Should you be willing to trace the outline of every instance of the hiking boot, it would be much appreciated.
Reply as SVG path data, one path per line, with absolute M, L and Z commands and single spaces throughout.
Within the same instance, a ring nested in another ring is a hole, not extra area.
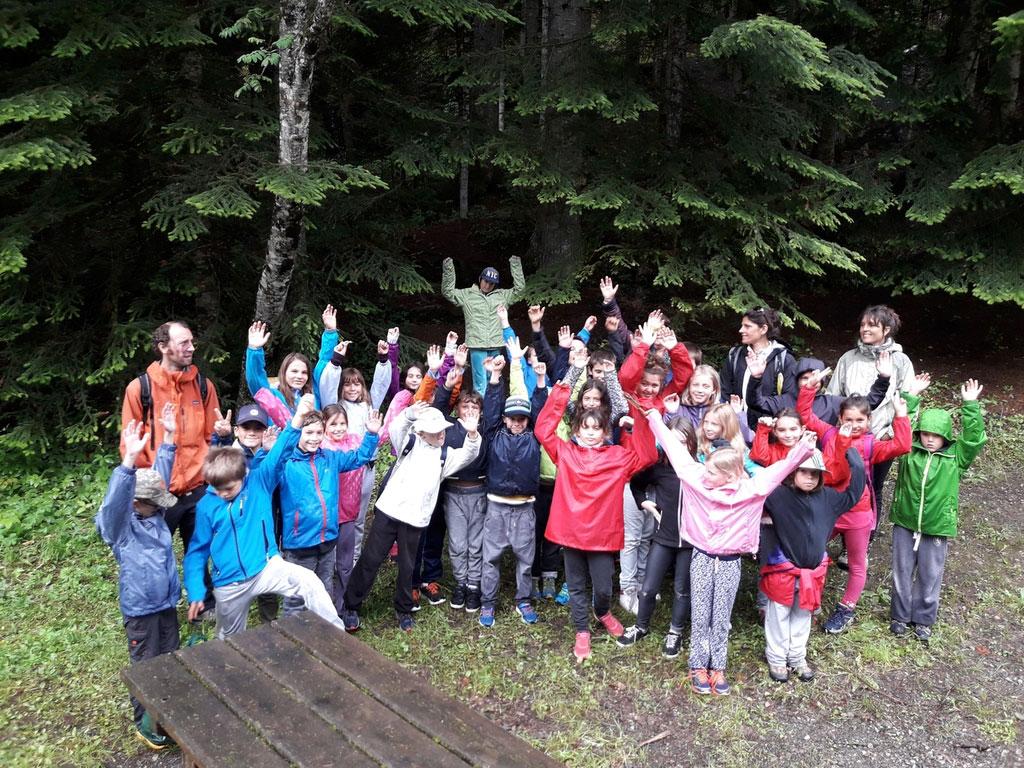
M 421 584 L 420 589 L 421 597 L 426 598 L 430 605 L 438 605 L 444 603 L 446 600 L 443 595 L 441 586 L 436 582 L 432 582 Z
M 846 630 L 853 622 L 855 618 L 855 610 L 839 602 L 831 615 L 826 621 L 823 627 L 825 633 L 832 634 L 837 634 Z
M 361 623 L 357 611 L 349 609 L 342 609 L 340 616 L 342 620 L 346 631 L 351 633 L 359 630 Z
M 493 627 L 495 620 L 495 608 L 492 606 L 483 606 L 478 619 L 479 625 L 486 628 L 490 628 Z
M 537 623 L 539 617 L 529 601 L 522 601 L 516 605 L 516 611 L 520 616 L 522 622 L 529 625 Z
M 794 674 L 796 674 L 799 681 L 804 682 L 810 682 L 814 680 L 815 672 L 805 661 L 790 667 L 790 671 Z
M 631 646 L 648 635 L 650 630 L 634 625 L 626 629 L 616 640 L 617 644 L 622 647 L 627 647 Z
M 890 622 L 889 629 L 892 635 L 898 637 L 902 637 L 907 634 L 909 627 L 907 623 L 900 621 L 894 620 Z
M 712 691 L 707 669 L 691 669 L 688 676 L 691 688 L 696 693 L 702 695 L 710 695 Z
M 541 591 L 541 597 L 547 600 L 554 600 L 559 591 L 555 589 L 555 580 L 550 577 L 545 577 Z
M 554 598 L 556 603 L 563 606 L 568 604 L 570 600 L 569 590 L 566 582 L 563 582 L 560 589 Z
M 596 618 L 605 628 L 612 637 L 617 638 L 621 637 L 624 632 L 624 628 L 617 618 L 609 611 L 609 612 L 602 616 Z
M 930 638 L 932 634 L 932 630 L 930 626 L 920 625 L 916 625 L 914 628 L 914 637 L 924 645 L 928 645 Z
M 582 662 L 590 657 L 591 653 L 591 636 L 589 632 L 585 631 L 581 632 L 577 632 L 574 646 L 573 653 L 578 662 Z
M 708 670 L 709 684 L 713 695 L 718 696 L 726 696 L 730 694 L 731 690 L 722 670 Z
M 467 588 L 465 606 L 466 613 L 475 613 L 481 609 L 481 594 L 479 588 L 475 588 L 471 587 Z
M 785 666 L 781 666 L 769 665 L 769 675 L 771 680 L 781 683 L 785 683 L 789 681 L 789 669 Z
M 397 614 L 399 629 L 405 632 L 412 632 L 415 625 L 412 615 L 407 613 L 400 613 L 402 614 Z
M 682 636 L 678 633 L 671 631 L 665 635 L 662 647 L 662 654 L 665 659 L 673 659 L 679 656 L 681 648 Z
M 411 611 L 414 612 L 421 610 L 420 599 L 420 590 L 417 588 L 412 588 L 412 606 Z
M 638 614 L 638 597 L 636 588 L 629 588 L 621 590 L 619 597 L 619 605 L 626 611 L 634 615 Z
M 148 712 L 145 712 L 141 720 L 136 726 L 136 738 L 151 750 L 160 751 L 177 745 L 169 736 L 160 733 Z
M 461 609 L 465 606 L 467 589 L 464 585 L 458 584 L 453 590 L 448 602 L 451 609 Z

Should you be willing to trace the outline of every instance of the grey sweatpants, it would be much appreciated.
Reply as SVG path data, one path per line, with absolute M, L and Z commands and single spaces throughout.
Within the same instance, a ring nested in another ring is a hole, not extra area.
M 619 582 L 621 591 L 638 591 L 643 584 L 646 570 L 646 564 L 651 542 L 657 526 L 657 521 L 649 510 L 639 507 L 636 502 L 628 483 L 624 487 L 623 509 L 624 513 L 624 546 L 620 553 L 620 573 Z
M 728 641 L 731 626 L 731 614 L 739 584 L 741 571 L 741 558 L 734 556 L 724 559 L 709 555 L 695 548 L 691 562 L 691 634 L 689 658 L 689 669 L 725 670 L 727 661 Z
M 486 499 L 487 508 L 483 529 L 483 559 L 481 595 L 483 605 L 493 607 L 496 601 L 500 582 L 499 563 L 505 549 L 511 548 L 516 558 L 516 603 L 530 599 L 532 583 L 531 574 L 535 548 L 535 517 L 533 502 L 521 504 L 509 504 Z
M 285 561 L 278 555 L 268 560 L 266 565 L 260 573 L 250 579 L 214 588 L 216 600 L 217 634 L 220 639 L 244 630 L 250 604 L 259 594 L 274 593 L 289 597 L 297 597 L 303 600 L 305 607 L 344 631 L 344 624 L 339 618 L 329 595 L 322 582 L 313 571 Z
M 893 526 L 892 553 L 893 586 L 891 602 L 891 620 L 931 627 L 936 620 L 949 538 L 922 534 L 918 548 L 914 550 L 915 533 L 900 526 Z
M 456 490 L 446 490 L 444 497 L 445 522 L 448 532 L 449 556 L 455 584 L 479 588 L 481 584 L 483 552 L 484 524 L 488 502 L 483 487 L 478 491 L 463 494 Z
M 806 660 L 806 652 L 812 625 L 813 612 L 799 607 L 799 587 L 794 590 L 794 597 L 791 605 L 784 605 L 769 599 L 765 617 L 766 657 L 770 666 L 780 666 L 800 667 Z
M 323 554 L 300 555 L 295 550 L 282 550 L 282 556 L 285 561 L 302 567 L 311 571 L 320 579 L 328 593 L 332 594 L 336 557 L 336 540 L 335 545 Z M 297 597 L 285 597 L 284 602 L 284 616 L 286 617 L 296 614 L 304 608 L 304 599 Z

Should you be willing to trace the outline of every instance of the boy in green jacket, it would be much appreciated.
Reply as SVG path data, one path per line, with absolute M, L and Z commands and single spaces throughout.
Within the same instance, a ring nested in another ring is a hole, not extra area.
M 953 436 L 951 415 L 945 410 L 931 408 L 920 413 L 915 428 L 912 451 L 900 458 L 890 519 L 894 525 L 892 549 L 893 586 L 890 631 L 897 636 L 904 636 L 912 625 L 915 637 L 924 643 L 928 642 L 936 618 L 948 543 L 957 533 L 958 502 L 960 478 L 980 452 L 986 439 L 979 401 L 982 387 L 976 380 L 970 379 L 961 386 L 962 433 L 958 439 Z M 916 411 L 917 399 L 907 395 L 908 406 Z

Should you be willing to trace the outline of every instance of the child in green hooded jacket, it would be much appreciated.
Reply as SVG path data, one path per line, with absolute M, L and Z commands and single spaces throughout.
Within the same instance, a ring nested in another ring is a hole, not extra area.
M 897 636 L 904 636 L 912 625 L 916 639 L 927 644 L 936 618 L 949 539 L 957 535 L 957 526 L 960 478 L 980 452 L 986 439 L 979 401 L 982 387 L 976 380 L 970 379 L 961 386 L 961 408 L 962 432 L 959 438 L 953 436 L 951 413 L 941 409 L 928 409 L 920 413 L 916 421 L 912 451 L 900 458 L 890 519 L 894 525 L 892 549 L 893 588 L 890 631 Z M 907 394 L 906 399 L 912 412 L 916 411 L 917 399 Z

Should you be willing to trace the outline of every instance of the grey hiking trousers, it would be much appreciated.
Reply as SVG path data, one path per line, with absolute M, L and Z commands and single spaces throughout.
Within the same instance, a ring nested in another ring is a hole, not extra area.
M 483 605 L 493 607 L 496 603 L 500 580 L 499 565 L 503 552 L 510 547 L 516 558 L 516 584 L 515 603 L 530 599 L 532 585 L 531 574 L 535 548 L 535 515 L 532 502 L 520 504 L 509 504 L 488 499 L 484 522 L 483 539 L 483 563 L 481 593 Z

